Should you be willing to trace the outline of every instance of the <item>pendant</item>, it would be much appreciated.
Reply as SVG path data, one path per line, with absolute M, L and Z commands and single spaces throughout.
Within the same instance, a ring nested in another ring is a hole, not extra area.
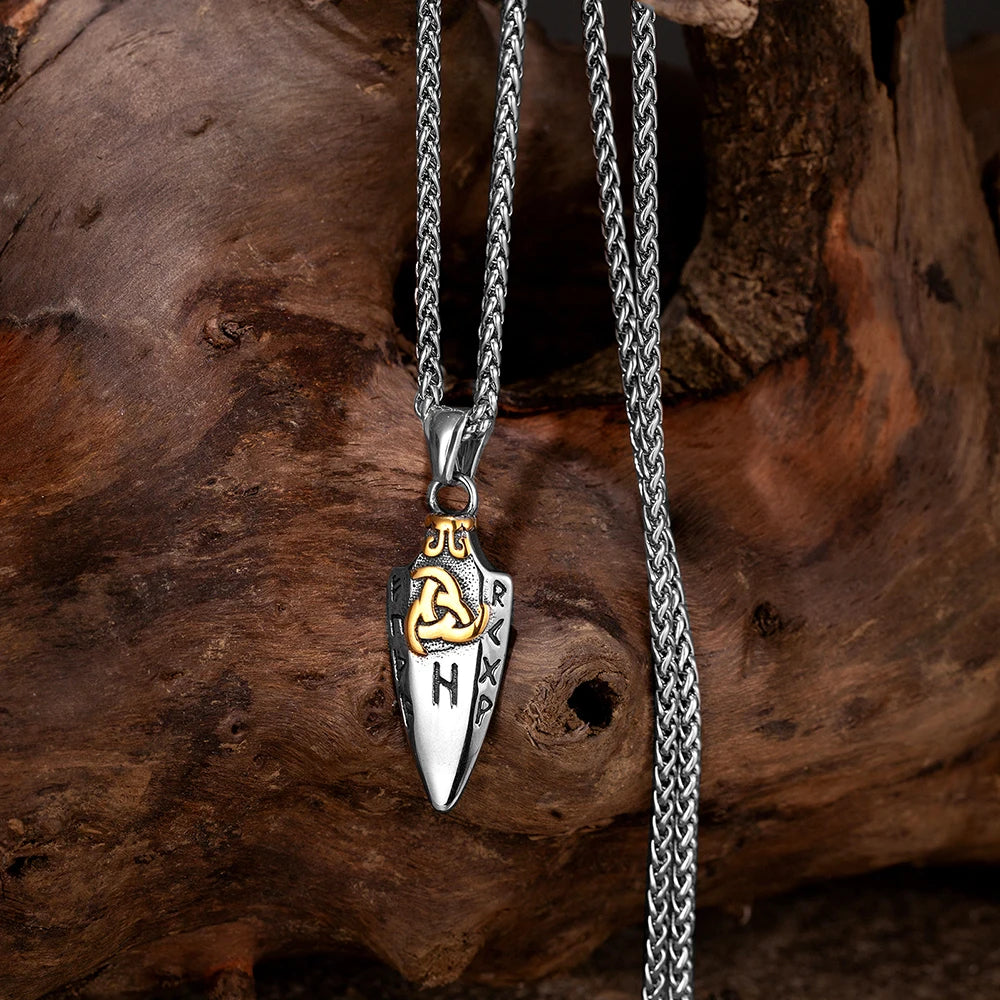
M 430 801 L 440 811 L 449 811 L 460 797 L 481 749 L 496 703 L 506 664 L 512 619 L 513 589 L 511 577 L 496 570 L 482 552 L 476 530 L 476 490 L 471 478 L 484 442 L 470 452 L 461 439 L 467 411 L 437 406 L 425 423 L 435 475 L 428 496 L 431 513 L 421 551 L 411 565 L 393 569 L 387 590 L 387 631 L 394 682 L 405 729 Z M 445 511 L 437 504 L 437 490 L 442 484 L 460 482 L 469 494 L 469 505 L 460 512 Z M 461 471 L 463 449 L 474 458 L 463 463 L 469 472 Z
M 404 724 L 427 793 L 436 810 L 449 811 L 460 797 L 481 749 L 496 703 L 506 664 L 514 589 L 510 577 L 495 570 L 483 554 L 477 537 L 475 518 L 433 514 L 427 518 L 427 532 L 421 552 L 410 566 L 394 568 L 388 582 L 387 621 L 393 677 Z

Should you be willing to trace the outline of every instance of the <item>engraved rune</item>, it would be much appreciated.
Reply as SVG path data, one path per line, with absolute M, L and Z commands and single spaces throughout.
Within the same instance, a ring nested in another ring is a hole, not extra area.
M 481 695 L 477 706 L 475 723 L 478 725 L 480 724 L 484 715 L 491 710 L 493 706 L 493 701 L 485 694 Z
M 499 630 L 505 621 L 502 619 L 497 619 L 487 630 L 489 637 L 494 644 L 500 645 Z
M 482 671 L 479 677 L 479 684 L 488 681 L 493 684 L 498 684 L 496 672 L 502 662 L 499 657 L 495 661 L 491 661 L 484 655 Z
M 458 664 L 454 662 L 451 666 L 451 676 L 450 680 L 444 680 L 441 674 L 441 664 L 435 660 L 433 674 L 433 702 L 435 705 L 439 704 L 440 692 L 440 688 L 444 687 L 449 690 L 451 707 L 456 707 L 458 694 L 457 690 L 458 672 Z
M 493 586 L 493 592 L 492 603 L 497 607 L 504 607 L 502 598 L 504 597 L 507 591 L 506 585 L 501 580 L 495 580 Z

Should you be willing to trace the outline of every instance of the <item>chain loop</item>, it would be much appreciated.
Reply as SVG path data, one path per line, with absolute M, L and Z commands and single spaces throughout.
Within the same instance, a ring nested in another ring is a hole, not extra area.
M 472 406 L 463 433 L 463 440 L 487 440 L 496 419 L 499 397 L 502 332 L 508 281 L 509 250 L 525 37 L 526 0 L 503 0 L 500 15 L 501 28 L 487 225 L 486 258 L 481 318 L 478 333 L 477 372 Z M 441 199 L 440 124 L 441 120 L 441 0 L 418 0 L 416 53 L 417 73 L 417 253 L 415 299 L 416 303 L 418 386 L 415 401 L 416 414 L 424 421 L 430 409 L 443 401 L 444 381 L 440 347 Z
M 602 0 L 581 0 L 601 212 L 627 413 L 640 495 L 648 578 L 655 702 L 653 794 L 647 882 L 647 924 L 643 1000 L 692 1000 L 698 797 L 700 770 L 700 708 L 697 672 L 676 551 L 670 527 L 664 465 L 660 361 L 656 140 L 655 19 L 651 9 L 634 0 L 631 4 L 632 27 L 633 169 L 633 255 L 628 250 L 613 128 Z
M 464 473 L 457 473 L 451 481 L 433 478 L 428 488 L 427 501 L 429 507 L 433 514 L 459 517 L 472 517 L 476 515 L 478 508 L 478 492 L 473 479 Z M 447 486 L 460 486 L 466 491 L 468 499 L 466 505 L 462 508 L 454 510 L 444 508 L 437 499 L 440 488 Z

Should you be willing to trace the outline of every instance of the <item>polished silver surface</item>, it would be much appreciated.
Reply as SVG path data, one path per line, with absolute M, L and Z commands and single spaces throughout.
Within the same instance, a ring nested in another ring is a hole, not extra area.
M 423 418 L 422 422 L 431 465 L 431 481 L 446 484 L 454 482 L 462 437 L 469 414 L 468 408 L 458 408 L 432 404 Z
M 698 678 L 675 546 L 670 527 L 665 477 L 661 395 L 656 167 L 656 103 L 654 15 L 647 6 L 632 1 L 633 250 L 628 249 L 613 127 L 602 0 L 582 0 L 582 13 L 600 202 L 624 390 L 641 503 L 648 575 L 655 704 L 652 814 L 647 879 L 647 927 L 643 995 L 646 1000 L 692 1000 L 697 832 L 701 737 Z
M 496 571 L 484 556 L 474 528 L 445 530 L 429 526 L 422 552 L 410 566 L 393 569 L 387 592 L 387 623 L 394 680 L 407 734 L 429 799 L 436 809 L 447 812 L 455 805 L 471 774 L 495 708 L 507 660 L 513 609 L 513 585 L 510 576 Z M 448 636 L 464 631 L 470 633 L 466 641 L 449 641 Z
M 474 479 L 486 444 L 492 431 L 492 422 L 484 428 L 468 433 L 466 429 L 471 415 L 470 409 L 466 407 L 453 407 L 433 403 L 427 409 L 422 421 L 431 464 L 431 479 L 444 485 L 454 483 L 459 475 Z

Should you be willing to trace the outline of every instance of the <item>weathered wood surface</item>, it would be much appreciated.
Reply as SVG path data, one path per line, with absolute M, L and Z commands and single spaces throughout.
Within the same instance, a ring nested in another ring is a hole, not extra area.
M 1000 890 L 977 869 L 912 869 L 904 867 L 799 889 L 728 912 L 707 909 L 698 916 L 698 997 L 707 1000 L 834 1000 L 841 997 L 863 997 L 867 1000 L 964 1000 L 1000 996 L 1000 964 L 993 960 L 1000 935 Z M 364 957 L 324 956 L 293 957 L 260 964 L 255 975 L 257 1000 L 469 1000 L 632 1000 L 641 995 L 642 924 L 618 931 L 580 967 L 533 982 L 500 987 L 457 982 L 431 989 L 407 983 L 391 970 Z M 156 1000 L 203 1000 L 195 986 L 163 994 Z
M 394 708 L 381 616 L 385 573 L 417 544 L 425 475 L 404 306 L 412 230 L 412 4 L 54 0 L 34 4 L 0 107 L 0 372 L 2 597 L 0 993 L 29 999 L 76 981 L 83 996 L 104 997 L 187 976 L 241 984 L 258 958 L 301 950 L 367 949 L 415 979 L 504 981 L 567 966 L 641 911 L 651 726 L 641 552 L 627 436 L 608 352 L 592 354 L 610 335 L 579 54 L 530 40 L 507 373 L 512 387 L 482 472 L 482 532 L 491 554 L 518 581 L 518 637 L 493 731 L 461 804 L 445 818 L 425 804 Z M 778 0 L 743 39 L 696 41 L 696 72 L 707 102 L 705 226 L 664 317 L 668 460 L 676 527 L 703 681 L 705 741 L 700 892 L 705 903 L 745 900 L 798 882 L 910 860 L 1000 859 L 997 395 L 1000 265 L 971 142 L 960 118 L 934 0 L 870 23 L 862 0 Z M 488 12 L 457 0 L 446 5 L 445 193 L 449 260 L 451 345 L 468 332 L 488 168 L 493 46 Z M 682 261 L 698 233 L 700 196 L 691 101 L 676 97 L 665 125 L 668 268 Z
M 654 11 L 682 24 L 706 28 L 727 37 L 739 37 L 749 31 L 756 19 L 759 5 L 758 0 L 644 0 Z

